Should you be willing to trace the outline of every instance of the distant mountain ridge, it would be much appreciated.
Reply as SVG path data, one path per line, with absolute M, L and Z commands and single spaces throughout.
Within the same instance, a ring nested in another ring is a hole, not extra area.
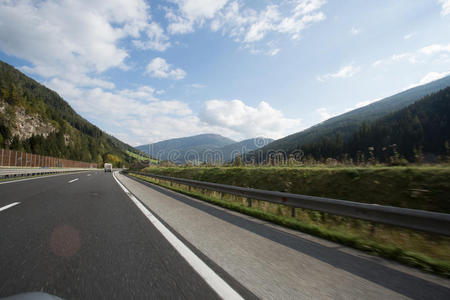
M 450 86 L 450 75 L 427 84 L 415 87 L 365 106 L 332 118 L 325 121 L 300 132 L 285 137 L 274 141 L 261 149 L 264 154 L 274 150 L 283 150 L 288 154 L 297 150 L 301 150 L 304 145 L 315 143 L 326 137 L 330 138 L 337 137 L 345 140 L 352 136 L 353 133 L 357 131 L 363 122 L 369 122 L 397 111 L 415 102 L 428 95 L 439 91 Z
M 248 139 L 225 146 L 219 149 L 223 155 L 224 161 L 227 162 L 232 161 L 236 156 L 238 154 L 242 156 L 244 153 L 258 149 L 267 145 L 275 140 L 268 138 L 259 137 L 255 138 Z
M 166 140 L 151 144 L 138 146 L 135 148 L 161 160 L 168 160 L 172 162 L 182 164 L 191 161 L 205 162 L 220 161 L 224 162 L 231 161 L 237 153 L 242 154 L 245 152 L 253 150 L 266 145 L 274 140 L 265 138 L 257 138 L 249 139 L 238 142 L 217 134 L 201 134 L 193 136 Z
M 188 137 L 170 139 L 146 145 L 137 146 L 135 148 L 161 160 L 168 160 L 177 163 L 184 163 L 188 160 L 195 161 L 203 161 L 206 152 L 210 150 L 215 150 L 224 146 L 235 143 L 235 141 L 217 134 L 202 134 Z

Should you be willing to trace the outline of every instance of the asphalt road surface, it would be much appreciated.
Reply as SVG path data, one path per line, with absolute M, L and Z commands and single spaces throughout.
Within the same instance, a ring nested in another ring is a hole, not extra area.
M 55 176 L 0 184 L 0 298 L 24 292 L 41 291 L 68 299 L 216 299 L 220 296 L 227 298 L 304 299 L 450 299 L 450 285 L 448 280 L 427 274 L 329 242 L 245 216 L 117 174 L 117 179 L 125 188 L 121 187 L 111 173 L 95 171 Z
M 87 172 L 4 184 L 0 184 L 0 208 L 8 207 L 0 211 L 0 297 L 34 291 L 41 291 L 67 299 L 165 299 L 169 298 L 192 299 L 215 299 L 219 297 L 148 220 L 117 184 L 111 173 L 97 172 Z

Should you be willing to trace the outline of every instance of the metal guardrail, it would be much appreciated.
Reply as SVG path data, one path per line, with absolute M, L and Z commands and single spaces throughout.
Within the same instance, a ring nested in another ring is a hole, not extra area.
M 0 174 L 0 179 L 7 179 L 20 177 L 24 177 L 40 175 L 49 175 L 53 174 L 66 173 L 84 171 L 83 169 L 75 170 L 42 170 L 38 169 L 36 170 L 30 171 L 16 172 L 12 173 Z
M 129 172 L 136 174 L 177 183 L 197 188 L 206 189 L 218 192 L 244 197 L 250 199 L 249 206 L 251 206 L 251 199 L 260 200 L 290 206 L 294 208 L 301 208 L 315 210 L 336 215 L 349 217 L 407 228 L 441 235 L 450 236 L 450 214 L 380 205 L 363 203 L 327 198 L 280 192 L 240 187 L 214 183 L 150 174 L 139 172 Z

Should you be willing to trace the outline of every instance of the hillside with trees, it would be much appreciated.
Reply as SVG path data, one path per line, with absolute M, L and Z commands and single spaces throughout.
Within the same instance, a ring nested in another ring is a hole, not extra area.
M 418 101 L 398 111 L 372 121 L 364 122 L 349 136 L 345 137 L 340 133 L 327 135 L 305 144 L 301 147 L 302 161 L 309 163 L 319 162 L 326 163 L 337 161 L 349 164 L 370 164 L 383 163 L 393 165 L 402 165 L 411 162 L 417 163 L 428 162 L 433 163 L 448 162 L 450 158 L 450 87 L 425 97 Z M 269 156 L 269 163 L 275 162 L 277 164 L 292 160 L 292 155 L 287 157 L 280 152 Z M 249 155 L 245 158 L 249 161 L 254 157 Z
M 134 148 L 122 142 L 116 138 L 106 133 L 77 114 L 66 101 L 55 92 L 40 84 L 4 62 L 0 61 L 0 147 L 4 148 L 81 161 L 101 163 L 105 161 L 112 162 L 119 166 L 133 159 L 125 151 L 137 152 Z
M 400 164 L 402 158 L 412 162 L 420 163 L 424 160 L 435 162 L 446 160 L 450 153 L 450 87 L 441 91 L 425 97 L 419 101 L 407 107 L 372 122 L 364 122 L 350 138 L 345 140 L 338 134 L 332 137 L 327 137 L 317 142 L 307 144 L 303 146 L 303 153 L 312 155 L 315 159 L 332 158 L 343 160 L 350 158 L 354 161 L 375 161 L 394 164 Z
M 307 129 L 274 141 L 262 149 L 264 153 L 281 149 L 287 152 L 288 154 L 300 149 L 304 150 L 304 146 L 307 145 L 320 143 L 324 139 L 336 139 L 344 141 L 351 137 L 357 131 L 364 122 L 371 122 L 377 119 L 390 114 L 410 105 L 426 96 L 444 89 L 450 85 L 450 76 L 448 76 L 421 86 L 415 87 L 360 108 L 348 112 L 325 121 Z
M 254 138 L 243 140 L 242 141 L 227 145 L 219 149 L 220 152 L 223 153 L 223 161 L 226 162 L 232 161 L 237 155 L 243 156 L 246 152 L 251 151 L 258 149 L 267 145 L 273 141 L 273 139 L 267 138 L 257 137 L 259 138 Z

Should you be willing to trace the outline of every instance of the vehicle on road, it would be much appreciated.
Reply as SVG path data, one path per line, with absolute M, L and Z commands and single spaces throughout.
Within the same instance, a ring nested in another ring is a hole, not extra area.
M 105 163 L 104 166 L 104 171 L 107 172 L 112 172 L 112 164 L 108 163 Z

